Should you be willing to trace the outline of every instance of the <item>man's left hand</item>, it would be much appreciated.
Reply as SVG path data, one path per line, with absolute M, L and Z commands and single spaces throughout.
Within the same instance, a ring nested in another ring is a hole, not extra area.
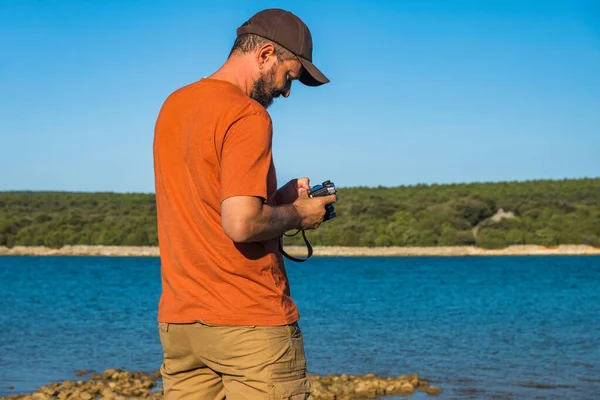
M 290 204 L 294 202 L 299 196 L 299 192 L 302 187 L 304 189 L 309 192 L 310 188 L 309 183 L 310 181 L 308 177 L 304 177 L 302 178 L 292 179 L 278 190 L 275 197 L 276 204 Z

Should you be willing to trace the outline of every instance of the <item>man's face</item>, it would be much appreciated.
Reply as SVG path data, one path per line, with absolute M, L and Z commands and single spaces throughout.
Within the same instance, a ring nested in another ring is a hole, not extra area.
M 275 62 L 271 63 L 271 66 L 263 69 L 259 78 L 254 84 L 250 97 L 257 101 L 266 109 L 272 104 L 273 100 L 281 95 L 287 98 L 290 94 L 292 81 L 299 77 L 302 67 L 301 63 L 296 59 L 284 61 L 280 63 L 275 58 Z

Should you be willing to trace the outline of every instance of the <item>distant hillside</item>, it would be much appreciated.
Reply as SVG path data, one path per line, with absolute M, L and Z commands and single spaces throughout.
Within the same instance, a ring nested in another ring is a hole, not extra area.
M 435 246 L 474 245 L 485 248 L 499 248 L 513 244 L 538 244 L 548 246 L 563 244 L 587 244 L 600 247 L 600 178 L 589 179 L 437 185 L 368 188 L 360 187 L 339 189 L 339 202 L 335 205 L 338 217 L 325 223 L 316 231 L 308 231 L 307 235 L 314 245 L 357 246 Z M 69 192 L 0 192 L 0 246 L 31 245 L 58 247 L 67 244 L 115 245 L 157 245 L 154 194 L 79 193 Z M 301 244 L 301 235 L 286 239 L 286 244 Z

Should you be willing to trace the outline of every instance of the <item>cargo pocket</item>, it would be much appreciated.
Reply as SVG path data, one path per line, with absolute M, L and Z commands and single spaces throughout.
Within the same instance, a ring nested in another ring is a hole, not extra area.
M 268 385 L 268 400 L 304 400 L 309 398 L 311 389 L 311 383 L 308 375 L 305 355 L 304 350 L 303 336 L 299 326 L 296 322 L 286 326 L 284 333 L 288 342 L 288 346 L 285 351 L 271 367 L 269 372 Z
M 307 376 L 298 378 L 294 378 L 287 380 L 272 379 L 268 385 L 268 400 L 304 400 L 309 398 L 311 389 L 310 380 Z

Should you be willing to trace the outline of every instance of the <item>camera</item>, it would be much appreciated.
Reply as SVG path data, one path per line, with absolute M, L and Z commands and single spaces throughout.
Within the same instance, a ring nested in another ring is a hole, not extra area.
M 337 193 L 334 183 L 328 180 L 321 184 L 313 187 L 309 190 L 308 195 L 311 198 L 332 195 Z M 290 235 L 282 234 L 285 236 L 295 236 L 300 230 L 308 250 L 308 254 L 306 258 L 302 259 L 291 256 L 284 251 L 283 246 L 283 235 L 279 241 L 279 249 L 283 256 L 293 261 L 300 262 L 306 261 L 313 255 L 313 250 L 311 245 L 305 234 L 305 231 L 298 229 L 295 234 Z M 332 202 L 324 207 L 326 211 L 322 221 L 327 221 L 337 216 Z
M 317 197 L 332 195 L 337 193 L 334 183 L 328 180 L 317 186 L 312 187 L 308 194 L 308 196 L 312 198 Z M 327 221 L 337 216 L 333 204 L 327 204 L 325 208 L 326 212 L 323 221 Z

